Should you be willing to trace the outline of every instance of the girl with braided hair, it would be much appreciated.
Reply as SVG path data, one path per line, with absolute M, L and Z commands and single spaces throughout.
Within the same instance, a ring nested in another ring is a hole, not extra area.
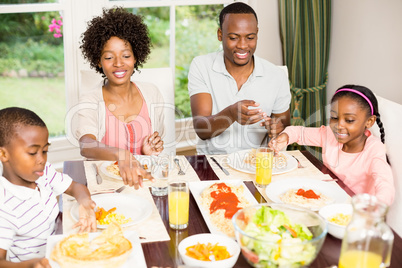
M 378 109 L 378 102 L 373 92 L 364 86 L 352 85 L 345 85 L 337 90 L 331 100 L 330 122 L 329 126 L 322 126 L 318 128 L 311 128 L 299 126 L 289 126 L 275 139 L 270 142 L 269 146 L 275 150 L 281 150 L 289 144 L 296 142 L 301 145 L 318 146 L 323 148 L 322 153 L 323 163 L 356 194 L 363 193 L 374 195 L 388 205 L 392 204 L 395 194 L 392 170 L 387 162 L 384 141 L 385 133 Z M 376 121 L 380 129 L 381 138 L 373 136 L 369 130 Z

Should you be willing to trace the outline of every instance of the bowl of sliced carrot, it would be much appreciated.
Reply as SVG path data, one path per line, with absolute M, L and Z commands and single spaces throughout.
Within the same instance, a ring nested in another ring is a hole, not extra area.
M 184 263 L 189 266 L 210 268 L 215 267 L 219 268 L 232 267 L 235 265 L 240 253 L 240 248 L 235 240 L 224 235 L 220 235 L 205 233 L 190 236 L 182 240 L 179 245 L 178 248 L 179 253 Z

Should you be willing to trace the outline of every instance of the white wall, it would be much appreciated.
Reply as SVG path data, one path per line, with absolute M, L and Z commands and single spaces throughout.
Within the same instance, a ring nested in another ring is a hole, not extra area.
M 380 1 L 376 0 L 332 0 L 332 25 L 330 55 L 328 70 L 329 70 L 328 94 L 327 99 L 329 100 L 336 89 L 344 84 L 351 83 L 367 86 L 377 94 L 398 103 L 402 103 L 402 15 L 402 0 L 394 0 Z M 282 64 L 282 58 L 278 16 L 278 0 L 251 0 L 250 4 L 256 9 L 259 20 L 259 40 L 256 54 L 278 65 Z
M 280 39 L 279 23 L 278 0 L 250 0 L 249 3 L 255 10 L 257 14 L 259 26 L 258 40 L 256 54 L 257 55 L 264 58 L 277 65 L 283 65 L 282 46 Z

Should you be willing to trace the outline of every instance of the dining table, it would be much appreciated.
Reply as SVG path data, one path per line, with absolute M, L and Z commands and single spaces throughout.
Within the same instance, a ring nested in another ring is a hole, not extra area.
M 178 245 L 180 241 L 189 236 L 202 233 L 209 233 L 210 231 L 194 198 L 194 196 L 190 195 L 189 218 L 189 223 L 187 228 L 183 230 L 174 230 L 169 227 L 168 210 L 168 200 L 167 196 L 151 196 L 159 213 L 161 219 L 170 239 L 165 241 L 145 242 L 141 244 L 147 267 L 186 267 L 180 257 L 178 250 Z M 336 267 L 339 259 L 342 241 L 328 234 L 325 239 L 324 243 L 315 260 L 309 267 L 317 268 Z M 195 172 L 200 181 L 219 180 L 218 171 L 212 168 L 207 156 L 203 155 L 184 156 Z M 336 180 L 336 183 L 350 196 L 354 196 L 353 192 L 324 165 L 321 161 L 308 151 L 300 151 L 301 155 L 305 157 L 311 164 L 321 172 Z M 82 160 L 64 162 L 63 173 L 68 174 L 76 181 L 83 184 L 87 184 L 83 159 Z M 402 239 L 394 230 L 394 241 L 392 251 L 390 267 L 402 267 Z M 266 203 L 267 199 L 257 188 L 252 181 L 244 181 L 244 184 L 259 203 Z M 241 253 L 234 267 L 252 267 L 246 260 Z M 57 233 L 63 234 L 63 213 L 60 213 L 57 225 Z

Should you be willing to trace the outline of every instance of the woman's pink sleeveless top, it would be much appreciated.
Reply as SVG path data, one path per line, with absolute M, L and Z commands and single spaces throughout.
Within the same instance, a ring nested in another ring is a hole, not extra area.
M 133 154 L 137 155 L 141 155 L 141 150 L 145 137 L 149 136 L 152 132 L 151 123 L 146 103 L 143 97 L 141 91 L 140 94 L 143 101 L 142 107 L 139 113 L 131 122 L 125 124 L 123 116 L 120 120 L 112 114 L 108 107 L 104 107 L 106 108 L 106 131 L 105 135 L 102 139 L 101 142 L 109 146 L 115 147 L 128 150 Z

